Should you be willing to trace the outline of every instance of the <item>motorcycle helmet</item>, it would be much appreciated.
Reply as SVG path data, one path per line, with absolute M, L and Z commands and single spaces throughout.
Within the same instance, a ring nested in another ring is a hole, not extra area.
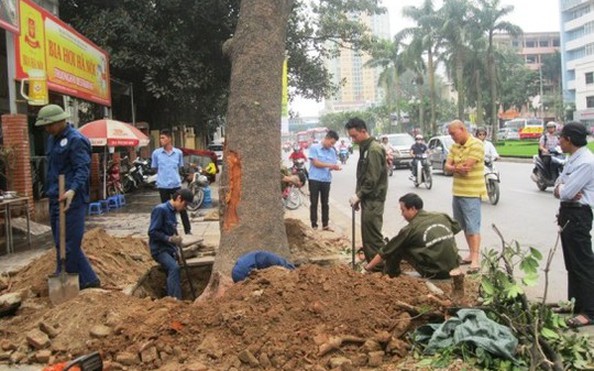
M 479 127 L 476 129 L 475 136 L 477 136 L 478 137 L 480 133 L 484 133 L 485 135 L 489 134 L 487 133 L 487 129 L 484 127 Z
M 547 121 L 546 128 L 551 128 L 551 127 L 556 129 L 557 127 L 557 123 L 553 121 L 549 121 L 548 123 Z
M 423 140 L 423 136 L 419 134 L 418 133 L 415 137 L 416 140 Z
M 300 147 L 298 146 L 294 146 L 293 149 L 293 151 L 298 152 L 300 149 Z

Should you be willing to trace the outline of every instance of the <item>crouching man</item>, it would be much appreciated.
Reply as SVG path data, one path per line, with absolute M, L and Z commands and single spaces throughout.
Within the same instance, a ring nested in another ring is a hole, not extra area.
M 391 277 L 396 277 L 401 273 L 400 262 L 406 260 L 424 277 L 442 279 L 448 278 L 452 275 L 460 274 L 457 250 L 454 235 L 461 230 L 459 223 L 445 214 L 423 211 L 423 201 L 417 194 L 409 193 L 399 199 L 401 214 L 409 224 L 401 229 L 397 236 L 390 240 L 370 262 L 363 267 L 367 271 L 372 271 L 375 266 L 385 260 L 384 272 Z
M 148 233 L 149 237 L 149 245 L 152 258 L 158 262 L 165 271 L 167 276 L 167 295 L 181 300 L 182 296 L 180 274 L 180 268 L 177 261 L 178 255 L 178 248 L 181 248 L 182 238 L 177 232 L 177 221 L 176 214 L 184 210 L 187 204 L 193 200 L 193 195 L 191 191 L 187 189 L 179 189 L 173 193 L 172 199 L 154 207 L 151 213 L 151 219 Z
M 238 258 L 232 270 L 232 278 L 234 283 L 235 283 L 245 280 L 253 270 L 264 269 L 274 266 L 279 266 L 291 270 L 295 269 L 294 265 L 283 258 L 269 251 L 257 250 L 245 254 Z

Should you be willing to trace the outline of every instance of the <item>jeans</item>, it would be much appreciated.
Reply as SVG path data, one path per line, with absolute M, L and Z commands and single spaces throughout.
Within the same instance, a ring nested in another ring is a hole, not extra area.
M 180 272 L 180 268 L 176 260 L 168 251 L 163 251 L 152 257 L 162 266 L 166 273 L 167 277 L 167 295 L 182 300 L 181 285 Z
M 177 188 L 168 189 L 160 188 L 158 189 L 160 194 L 161 202 L 163 203 L 170 200 L 175 192 L 181 188 Z M 186 210 L 183 210 L 179 212 L 184 230 L 185 234 L 191 234 L 191 227 L 188 214 Z
M 312 227 L 317 227 L 318 215 L 318 199 L 321 198 L 321 208 L 322 226 L 327 228 L 329 221 L 329 202 L 330 182 L 322 182 L 310 179 L 309 181 L 310 199 L 310 218 Z

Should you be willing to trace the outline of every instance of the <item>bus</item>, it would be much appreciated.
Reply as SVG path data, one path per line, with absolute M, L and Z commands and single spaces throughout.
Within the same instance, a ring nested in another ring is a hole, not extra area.
M 541 137 L 543 133 L 544 129 L 544 120 L 539 118 L 518 118 L 505 122 L 503 127 L 519 133 L 519 139 L 537 139 Z

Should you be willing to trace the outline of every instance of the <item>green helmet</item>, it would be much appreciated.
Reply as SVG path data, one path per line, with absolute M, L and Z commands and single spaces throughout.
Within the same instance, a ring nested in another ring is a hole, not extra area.
M 69 114 L 64 111 L 63 108 L 58 105 L 53 104 L 49 104 L 41 108 L 38 114 L 37 119 L 35 126 L 43 126 L 55 123 L 69 118 Z

